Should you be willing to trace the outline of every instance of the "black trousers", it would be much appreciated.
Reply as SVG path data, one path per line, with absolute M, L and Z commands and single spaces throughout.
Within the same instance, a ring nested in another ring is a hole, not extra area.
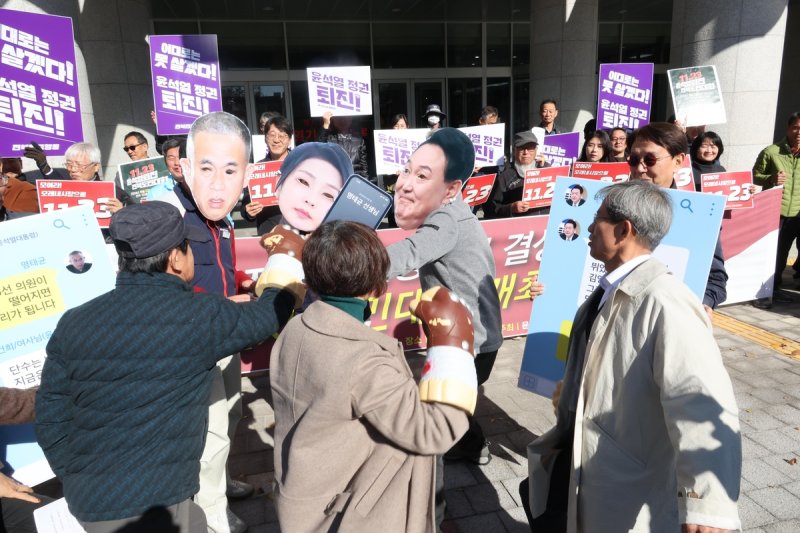
M 525 478 L 520 484 L 519 493 L 532 533 L 565 533 L 567 529 L 567 515 L 571 469 L 571 450 L 563 450 L 556 459 L 553 468 L 546 509 L 544 513 L 534 519 L 531 515 L 529 487 L 529 479 Z
M 778 238 L 776 263 L 775 268 L 774 288 L 777 289 L 781 286 L 782 274 L 785 269 L 791 247 L 795 241 L 800 235 L 800 215 L 793 217 L 787 217 L 781 216 Z

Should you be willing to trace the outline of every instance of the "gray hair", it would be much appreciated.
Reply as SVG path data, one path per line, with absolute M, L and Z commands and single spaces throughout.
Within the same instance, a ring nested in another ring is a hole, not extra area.
M 636 235 L 641 244 L 651 251 L 657 247 L 670 227 L 672 219 L 672 203 L 670 197 L 661 187 L 649 182 L 638 180 L 633 180 L 615 184 L 602 189 L 594 196 L 597 200 L 605 202 L 609 217 L 613 222 L 630 221 L 636 231 Z
M 194 136 L 201 132 L 223 135 L 231 135 L 236 136 L 241 139 L 245 146 L 246 151 L 245 156 L 246 161 L 249 161 L 251 152 L 251 137 L 250 132 L 246 125 L 237 117 L 224 111 L 214 112 L 202 116 L 194 121 L 188 134 L 186 152 L 189 159 L 194 159 Z
M 82 154 L 86 155 L 91 163 L 96 164 L 101 163 L 101 152 L 99 148 L 91 143 L 83 142 L 73 144 L 65 151 L 65 158 L 69 160 L 77 157 Z

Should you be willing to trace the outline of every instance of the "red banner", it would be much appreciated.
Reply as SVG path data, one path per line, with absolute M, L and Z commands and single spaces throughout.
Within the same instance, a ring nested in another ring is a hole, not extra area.
M 265 206 L 272 206 L 277 204 L 278 200 L 276 196 L 277 182 L 279 178 L 279 171 L 283 161 L 272 161 L 261 163 L 255 163 L 253 167 L 254 169 L 250 177 L 248 186 L 252 202 L 257 202 Z
M 527 202 L 529 208 L 536 208 L 550 206 L 552 203 L 553 193 L 555 185 L 555 178 L 559 176 L 569 176 L 569 166 L 560 166 L 558 167 L 552 167 L 528 170 L 526 172 L 523 189 L 522 201 Z
M 504 337 L 527 335 L 532 304 L 529 297 L 529 291 L 533 279 L 538 273 L 548 216 L 532 216 L 485 221 L 481 223 L 488 237 L 496 265 L 495 283 L 500 299 Z M 415 350 L 425 346 L 424 334 L 417 320 L 410 314 L 409 303 L 421 295 L 418 273 L 414 272 L 390 281 L 387 292 L 379 298 L 369 301 L 372 310 L 371 327 L 397 338 L 407 350 Z M 266 261 L 266 252 L 260 247 L 258 238 L 236 239 L 236 258 L 237 268 L 246 272 L 255 279 L 262 270 Z M 242 369 L 244 373 L 268 368 L 268 348 L 262 346 L 260 350 L 242 352 Z M 376 232 L 386 246 L 413 234 L 407 231 L 394 229 Z
M 496 178 L 496 174 L 490 174 L 471 177 L 462 190 L 462 196 L 464 200 L 471 208 L 485 203 L 488 199 Z
M 753 196 L 751 193 L 751 189 L 753 182 L 752 171 L 738 171 L 734 172 L 729 172 L 705 174 L 701 174 L 701 192 L 722 195 L 727 197 L 726 210 L 734 209 L 753 208 Z
M 629 180 L 630 168 L 627 162 L 596 163 L 586 162 L 579 162 L 575 161 L 573 168 L 573 177 L 611 182 L 615 183 Z
M 105 205 L 106 200 L 115 197 L 115 189 L 114 182 L 110 181 L 45 180 L 41 179 L 36 181 L 39 206 L 42 213 L 82 205 L 91 205 L 101 228 L 109 227 L 112 214 L 107 209 Z
M 692 191 L 696 191 L 691 163 L 691 159 L 689 154 L 686 154 L 681 167 L 675 174 L 675 182 L 677 190 Z

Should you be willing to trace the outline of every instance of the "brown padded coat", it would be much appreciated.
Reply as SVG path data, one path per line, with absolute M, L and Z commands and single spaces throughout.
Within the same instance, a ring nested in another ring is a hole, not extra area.
M 329 531 L 364 531 L 428 533 L 434 531 L 434 507 L 435 455 L 445 453 L 465 432 L 468 425 L 465 412 L 446 405 L 420 402 L 417 385 L 398 341 L 365 325 L 337 308 L 318 301 L 288 324 L 272 352 L 271 381 L 275 419 L 275 500 L 281 528 L 284 533 Z
M 0 387 L 0 425 L 7 425 L 28 423 L 33 422 L 35 415 L 35 398 L 38 388 L 23 389 Z

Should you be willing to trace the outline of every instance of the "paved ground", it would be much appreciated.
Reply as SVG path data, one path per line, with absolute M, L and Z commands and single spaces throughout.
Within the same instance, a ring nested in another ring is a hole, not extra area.
M 798 283 L 787 268 L 784 278 L 785 293 L 796 300 L 790 304 L 776 304 L 771 310 L 760 310 L 747 303 L 724 307 L 720 319 L 715 322 L 715 334 L 734 387 L 740 410 L 743 450 L 742 489 L 740 513 L 745 532 L 800 532 L 800 382 L 800 292 L 793 289 Z M 490 380 L 484 385 L 477 411 L 479 420 L 492 444 L 493 460 L 487 465 L 447 464 L 445 471 L 448 518 L 444 526 L 445 532 L 480 533 L 529 531 L 516 487 L 528 473 L 524 451 L 526 444 L 554 424 L 553 411 L 549 400 L 519 389 L 516 385 L 525 338 L 507 339 L 501 350 Z M 273 477 L 272 434 L 274 416 L 269 404 L 269 384 L 267 375 L 243 379 L 245 418 L 240 425 L 230 462 L 232 474 L 257 486 L 257 494 L 248 500 L 232 503 L 232 509 L 249 524 L 252 532 L 280 532 L 270 492 Z M 410 363 L 419 367 L 421 357 L 411 356 Z

